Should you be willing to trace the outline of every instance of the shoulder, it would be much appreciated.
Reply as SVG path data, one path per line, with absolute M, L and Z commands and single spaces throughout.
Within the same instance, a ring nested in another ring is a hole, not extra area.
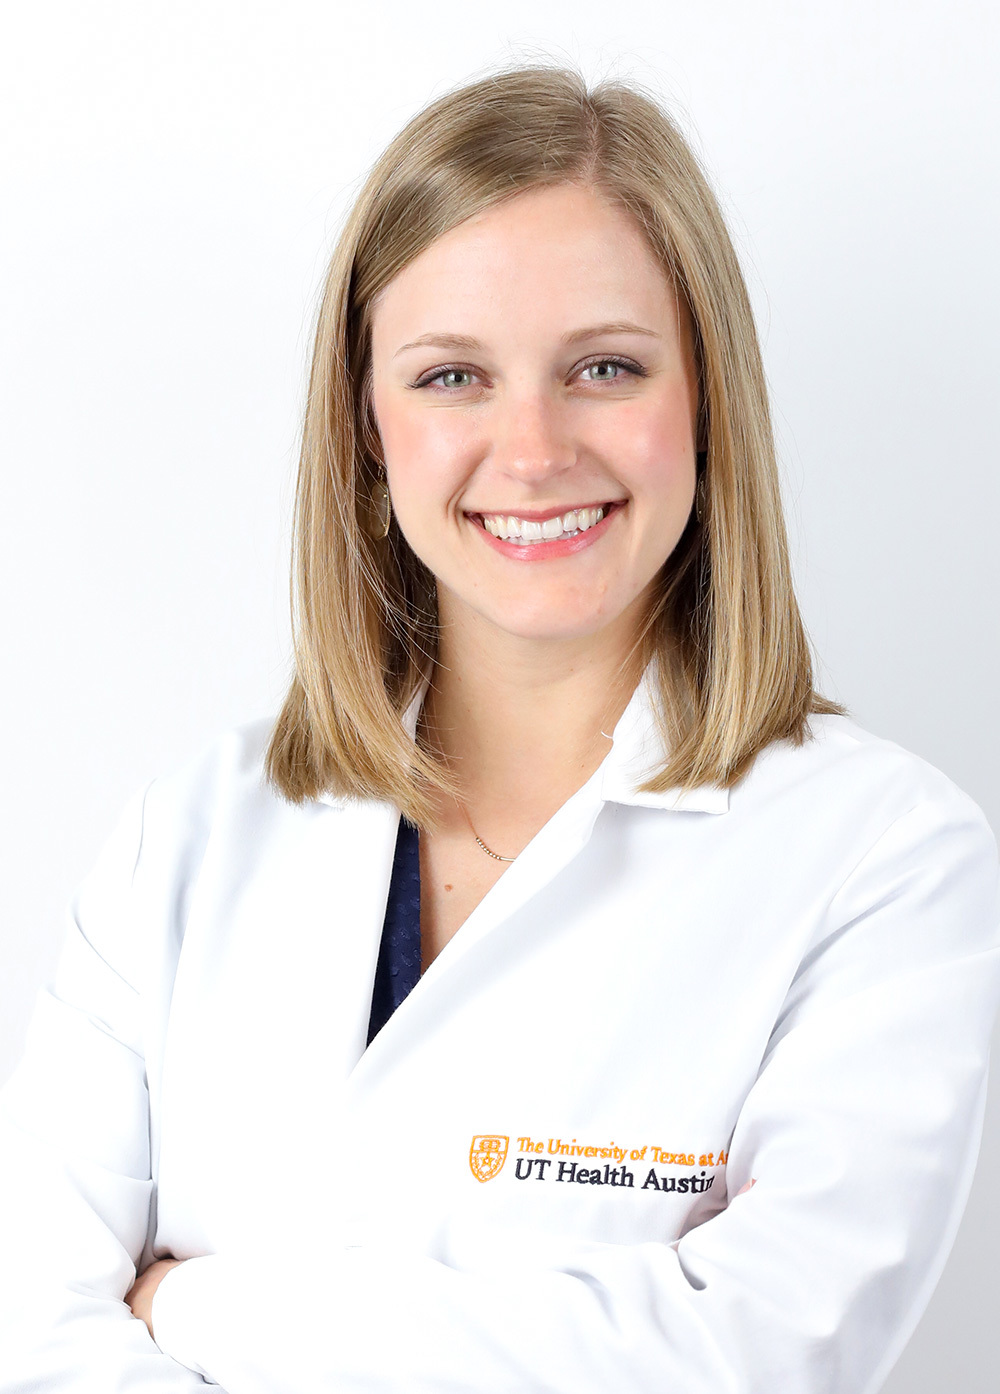
M 73 923 L 86 926 L 86 937 L 129 984 L 140 982 L 145 940 L 170 940 L 174 923 L 184 921 L 190 893 L 210 859 L 227 885 L 250 864 L 262 860 L 296 835 L 310 818 L 328 811 L 322 803 L 295 806 L 282 799 L 266 780 L 265 758 L 273 722 L 263 718 L 219 734 L 138 789 L 128 799 L 73 896 Z
M 898 743 L 865 729 L 850 717 L 834 714 L 811 714 L 806 738 L 800 746 L 789 740 L 776 741 L 762 751 L 746 776 L 731 792 L 731 807 L 749 813 L 778 808 L 801 829 L 843 830 L 874 841 L 899 819 L 962 828 L 996 854 L 996 841 L 983 809 L 943 771 Z
M 215 735 L 178 764 L 161 772 L 147 786 L 143 800 L 140 860 L 147 866 L 168 861 L 176 869 L 192 873 L 213 844 L 232 849 L 238 845 L 244 855 L 300 830 L 305 824 L 329 811 L 324 801 L 308 800 L 296 805 L 283 797 L 268 780 L 265 765 L 274 719 L 263 717 Z
M 176 764 L 161 771 L 149 786 L 162 801 L 196 802 L 239 795 L 244 798 L 266 793 L 264 763 L 273 725 L 272 718 L 263 717 L 212 735 Z
M 200 810 L 210 814 L 213 809 L 234 801 L 264 804 L 277 795 L 267 786 L 264 765 L 272 724 L 269 718 L 260 718 L 211 736 L 176 763 L 160 771 L 149 783 L 146 793 L 146 809 L 166 816 L 175 812 L 190 815 Z

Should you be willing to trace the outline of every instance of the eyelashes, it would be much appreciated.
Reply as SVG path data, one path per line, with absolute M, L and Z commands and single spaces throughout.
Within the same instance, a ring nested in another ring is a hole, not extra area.
M 647 376 L 647 370 L 633 360 L 617 355 L 598 355 L 579 365 L 576 371 L 576 375 L 594 367 L 612 365 L 621 370 L 630 377 L 643 378 Z M 429 387 L 450 374 L 464 374 L 471 377 L 475 376 L 474 370 L 461 365 L 445 365 L 421 376 L 407 386 L 414 389 Z M 456 387 L 450 387 L 440 384 L 433 389 L 449 396 L 472 384 L 461 384 Z M 586 380 L 595 383 L 604 382 L 610 385 L 625 380 L 620 373 L 611 378 Z

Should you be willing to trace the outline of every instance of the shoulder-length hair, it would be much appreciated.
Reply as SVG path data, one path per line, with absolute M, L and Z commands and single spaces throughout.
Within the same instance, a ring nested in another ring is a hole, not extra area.
M 641 669 L 655 656 L 657 717 L 664 738 L 665 762 L 643 791 L 738 782 L 764 747 L 781 737 L 802 744 L 811 712 L 845 714 L 846 709 L 816 692 L 809 646 L 793 590 L 765 378 L 749 297 L 719 205 L 686 140 L 656 100 L 634 84 L 606 78 L 592 88 L 572 69 L 534 64 L 502 71 L 448 93 L 414 116 L 377 160 L 353 205 L 332 255 L 318 315 L 297 483 L 293 573 L 294 677 L 267 748 L 266 775 L 281 794 L 294 803 L 323 794 L 390 801 L 419 827 L 434 827 L 434 796 L 456 793 L 453 777 L 422 736 L 411 737 L 402 719 L 433 667 L 438 619 L 434 577 L 412 551 L 393 520 L 384 541 L 371 536 L 371 493 L 382 457 L 371 401 L 371 305 L 384 287 L 434 240 L 468 218 L 530 189 L 572 182 L 594 189 L 633 216 L 692 318 L 700 387 L 699 505 L 659 577 L 659 589 L 637 643 Z

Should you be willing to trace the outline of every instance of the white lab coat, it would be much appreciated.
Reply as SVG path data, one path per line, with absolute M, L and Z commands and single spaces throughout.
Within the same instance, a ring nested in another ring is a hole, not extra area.
M 980 808 L 933 766 L 840 716 L 813 716 L 814 741 L 771 745 L 732 792 L 708 786 L 682 797 L 633 792 L 661 755 L 644 682 L 618 724 L 607 760 L 520 853 L 366 1050 L 370 1000 L 399 816 L 394 807 L 326 798 L 294 808 L 261 783 L 265 723 L 232 732 L 180 771 L 154 781 L 128 810 L 74 901 L 57 972 L 38 998 L 22 1062 L 0 1096 L 1 1390 L 119 1394 L 194 1391 L 207 1379 L 233 1394 L 509 1394 L 513 1390 L 576 1394 L 866 1394 L 879 1388 L 922 1313 L 950 1250 L 970 1188 L 982 1125 L 989 1041 L 1000 995 L 997 846 Z M 121 1302 L 137 1271 L 165 1253 L 188 1260 L 165 1277 L 152 1304 L 156 1344 Z

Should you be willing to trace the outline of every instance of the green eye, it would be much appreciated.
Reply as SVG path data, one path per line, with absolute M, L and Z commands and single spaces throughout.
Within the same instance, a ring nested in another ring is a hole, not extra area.
M 474 375 L 470 370 L 458 368 L 441 368 L 409 385 L 417 389 L 426 388 L 448 391 L 470 385 Z M 469 381 L 460 381 L 464 379 Z

